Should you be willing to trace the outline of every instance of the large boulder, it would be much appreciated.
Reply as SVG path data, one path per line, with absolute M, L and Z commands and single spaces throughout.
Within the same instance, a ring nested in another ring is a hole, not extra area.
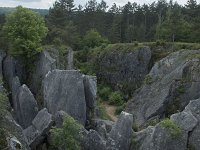
M 33 149 L 35 149 L 38 145 L 42 143 L 46 137 L 46 135 L 49 131 L 53 123 L 52 119 L 52 115 L 48 113 L 47 109 L 45 108 L 39 112 L 32 122 L 32 125 L 25 129 L 23 132 L 27 139 L 29 146 Z
M 62 110 L 64 111 L 84 125 L 86 121 L 86 105 L 84 89 L 83 81 L 83 77 L 78 71 L 74 70 L 54 70 L 48 73 L 43 81 L 43 89 L 44 103 L 47 108 L 51 114 L 52 113 L 54 116 L 57 112 L 58 111 Z
M 56 60 L 52 58 L 48 52 L 48 51 L 45 50 L 41 53 L 40 54 L 35 62 L 35 67 L 34 71 L 35 70 L 32 75 L 32 78 L 30 86 L 31 91 L 35 94 L 37 94 L 41 89 L 42 81 L 47 73 L 52 70 L 56 68 Z
M 146 76 L 145 83 L 141 88 L 141 89 L 134 93 L 134 97 L 127 103 L 126 111 L 134 115 L 135 120 L 139 126 L 143 125 L 146 121 L 152 118 L 157 116 L 159 118 L 165 117 L 177 112 L 178 111 L 182 111 L 187 104 L 188 104 L 191 99 L 196 99 L 200 97 L 200 81 L 200 66 L 199 59 L 195 56 L 200 54 L 200 50 L 181 50 L 170 55 L 156 63 L 148 75 Z
M 16 114 L 17 120 L 18 122 L 24 129 L 31 125 L 33 119 L 34 119 L 38 112 L 38 108 L 37 103 L 33 95 L 29 89 L 26 85 L 22 85 L 19 89 L 18 93 L 17 93 L 15 105 L 14 110 Z
M 151 51 L 149 47 L 145 47 L 137 48 L 137 50 L 133 44 L 132 46 L 126 45 L 114 45 L 107 48 L 108 49 L 105 53 L 105 55 L 101 55 L 101 56 L 98 63 L 99 63 L 99 68 L 98 73 L 97 75 L 99 79 L 102 79 L 111 85 L 115 89 L 119 90 L 117 89 L 123 90 L 123 92 L 127 94 L 131 94 L 134 90 L 140 87 L 143 82 L 144 79 L 146 74 L 148 74 L 149 70 L 149 66 L 151 58 Z

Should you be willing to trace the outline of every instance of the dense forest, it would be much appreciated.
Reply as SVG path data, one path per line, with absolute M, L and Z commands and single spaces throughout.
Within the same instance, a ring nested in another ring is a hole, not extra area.
M 135 41 L 144 42 L 153 41 L 157 40 L 186 42 L 199 42 L 200 28 L 200 5 L 194 0 L 188 0 L 187 4 L 183 6 L 171 0 L 169 3 L 165 0 L 160 0 L 151 4 L 140 5 L 136 3 L 132 3 L 128 2 L 124 7 L 120 7 L 114 4 L 108 9 L 106 2 L 102 0 L 99 4 L 96 0 L 91 0 L 86 3 L 85 7 L 79 6 L 76 8 L 72 0 L 58 0 L 54 5 L 49 11 L 49 16 L 47 16 L 47 23 L 50 31 L 49 34 L 49 42 L 53 40 L 52 37 L 55 38 L 56 37 L 63 42 L 72 43 L 77 43 L 75 39 L 79 38 L 85 35 L 86 32 L 92 29 L 97 30 L 102 36 L 106 38 L 112 43 L 127 43 Z
M 112 6 L 108 7 L 107 3 L 103 0 L 99 3 L 95 0 L 89 0 L 84 7 L 80 5 L 76 7 L 73 0 L 59 0 L 54 3 L 53 7 L 49 9 L 49 14 L 45 16 L 46 22 L 49 29 L 48 35 L 45 41 L 45 44 L 53 44 L 69 45 L 76 49 L 82 49 L 85 44 L 83 39 L 92 39 L 94 43 L 102 42 L 119 43 L 130 43 L 135 41 L 142 42 L 149 42 L 159 40 L 159 41 L 176 42 L 200 42 L 200 21 L 200 5 L 194 0 L 190 0 L 183 6 L 178 4 L 177 2 L 162 0 L 148 4 L 141 5 L 136 3 L 132 3 L 128 2 L 125 6 L 118 6 L 114 3 Z M 2 27 L 5 20 L 5 14 L 0 14 L 0 27 Z M 89 45 L 94 45 L 96 44 L 89 43 Z

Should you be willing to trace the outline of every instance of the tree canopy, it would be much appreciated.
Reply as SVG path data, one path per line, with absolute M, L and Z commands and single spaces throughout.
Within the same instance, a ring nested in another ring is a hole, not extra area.
M 45 25 L 44 19 L 38 14 L 28 9 L 18 6 L 14 12 L 10 14 L 6 17 L 6 22 L 3 28 L 4 31 L 10 45 L 9 52 L 10 53 L 14 56 L 16 56 L 20 57 L 26 61 L 28 61 L 32 60 L 37 53 L 41 51 L 41 44 L 42 40 L 46 35 L 48 30 L 46 26 Z

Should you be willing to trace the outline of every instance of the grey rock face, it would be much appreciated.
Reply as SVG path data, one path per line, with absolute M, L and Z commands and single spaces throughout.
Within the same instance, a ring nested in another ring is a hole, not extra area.
M 29 146 L 33 149 L 37 146 L 42 143 L 45 138 L 45 133 L 46 135 L 49 131 L 53 123 L 52 119 L 52 115 L 48 113 L 47 109 L 45 108 L 41 110 L 37 115 L 32 122 L 32 125 L 27 128 L 23 131 L 25 136 L 26 136 Z
M 84 146 L 83 146 L 85 150 L 95 150 L 93 149 L 98 150 L 103 150 L 103 149 L 105 150 L 106 148 L 106 141 L 94 130 L 90 130 L 86 135 L 85 139 L 86 139 L 84 142 Z
M 116 123 L 108 121 L 102 120 L 96 120 L 97 125 L 96 127 L 97 131 L 93 130 L 88 131 L 84 130 L 82 132 L 83 136 L 83 140 L 81 143 L 82 146 L 84 150 L 129 150 L 130 144 L 132 137 L 132 131 L 133 119 L 132 115 L 124 112 L 122 112 L 120 116 L 118 121 Z
M 29 145 L 28 147 L 28 143 L 26 139 L 26 138 L 23 133 L 23 130 L 19 124 L 17 124 L 17 123 L 13 118 L 12 116 L 8 111 L 4 119 L 2 120 L 1 121 L 1 128 L 3 124 L 4 129 L 6 129 L 9 133 L 9 137 L 7 137 L 7 141 L 8 143 L 9 149 L 14 150 L 19 150 L 16 147 L 20 146 L 20 150 L 30 150 Z
M 150 127 L 134 134 L 134 144 L 132 144 L 131 149 L 134 150 L 175 150 L 184 150 L 188 148 L 197 149 L 199 149 L 200 133 L 199 117 L 200 111 L 199 112 L 200 106 L 200 99 L 196 100 L 194 100 L 190 102 L 182 112 L 175 114 L 170 117 L 170 120 L 180 129 L 181 133 L 176 135 L 177 136 L 173 136 L 170 134 L 177 132 L 171 128 L 173 126 L 168 124 L 167 126 L 162 125 L 162 123 L 157 124 L 155 127 Z
M 17 111 L 16 113 L 15 111 L 19 110 L 18 109 L 17 95 L 21 86 L 21 84 L 18 77 L 14 77 L 12 81 L 11 93 L 12 95 L 12 106 L 13 104 L 14 114 L 13 114 L 15 117 L 17 121 L 17 115 L 16 117 Z
M 171 120 L 181 128 L 186 131 L 188 131 L 188 132 L 193 130 L 193 128 L 197 125 L 198 121 L 190 112 L 187 112 L 183 111 L 183 112 L 175 114 L 170 117 Z
M 85 93 L 86 103 L 87 107 L 91 109 L 94 109 L 96 105 L 97 89 L 97 80 L 95 76 L 86 76 L 88 75 L 84 76 L 84 81 L 83 79 L 84 83 Z
M 191 99 L 195 99 L 200 97 L 200 76 L 199 71 L 200 73 L 200 68 L 199 59 L 192 58 L 196 55 L 200 54 L 200 50 L 183 50 L 174 53 L 168 56 L 155 64 L 151 71 L 147 77 L 148 83 L 144 84 L 139 91 L 135 92 L 133 99 L 129 101 L 127 106 L 126 111 L 133 114 L 135 120 L 139 126 L 143 125 L 146 121 L 156 116 L 162 117 L 165 116 L 169 116 L 178 111 L 176 110 L 182 111 L 187 104 L 188 104 Z
M 180 136 L 176 138 L 172 138 L 170 134 L 170 129 L 165 128 L 160 125 L 157 125 L 155 128 L 152 138 L 152 139 L 146 148 L 152 150 L 171 150 L 175 149 L 180 150 L 185 150 L 187 146 L 187 138 L 188 136 L 186 132 L 182 132 Z
M 199 149 L 200 145 L 200 99 L 196 99 L 198 100 L 194 100 L 189 103 L 185 110 L 186 111 L 190 112 L 191 113 L 197 118 L 198 122 L 197 126 L 194 129 L 190 134 L 189 139 L 189 146 L 194 149 Z
M 3 68 L 4 72 L 2 73 L 4 73 L 5 81 L 8 83 L 9 87 L 12 87 L 12 79 L 16 76 L 15 71 L 15 63 L 13 57 L 9 56 L 7 56 L 4 61 L 3 64 Z
M 39 56 L 37 60 L 36 61 L 35 65 L 36 67 L 34 72 L 32 76 L 32 80 L 30 86 L 31 89 L 33 93 L 37 94 L 41 88 L 41 85 L 42 81 L 47 73 L 52 70 L 56 68 L 56 60 L 52 58 L 48 52 L 47 51 L 43 51 Z
M 97 92 L 97 80 L 95 76 L 89 76 L 85 75 L 83 80 L 85 93 L 85 97 L 87 109 L 86 110 L 87 112 L 86 117 L 87 115 L 87 120 L 89 120 L 90 121 L 93 117 L 94 119 L 95 111 L 96 104 Z
M 18 76 L 21 82 L 24 82 L 26 78 L 26 75 L 24 65 L 23 66 L 21 62 L 16 60 L 12 57 L 8 55 L 4 60 L 3 63 L 3 72 L 5 80 L 9 87 L 10 89 L 12 86 L 12 81 L 15 76 Z
M 62 128 L 63 126 L 64 118 L 69 116 L 66 112 L 62 111 L 58 111 L 55 116 L 55 123 L 57 128 Z
M 143 82 L 144 79 L 146 74 L 148 74 L 148 69 L 151 57 L 151 51 L 149 47 L 144 47 L 137 50 L 135 50 L 127 52 L 122 52 L 118 51 L 109 53 L 101 57 L 99 63 L 100 69 L 98 73 L 98 78 L 102 78 L 102 79 L 106 80 L 106 82 L 110 84 L 116 89 L 128 89 L 132 91 L 137 88 L 140 87 Z M 124 91 L 127 92 L 129 91 Z
M 57 112 L 58 111 L 63 110 L 82 124 L 84 125 L 86 121 L 86 106 L 84 88 L 82 75 L 77 71 L 73 70 L 66 71 L 64 70 L 52 70 L 54 71 L 48 73 L 43 81 L 43 91 L 44 101 L 45 105 L 51 114 L 52 113 L 54 116 Z
M 111 130 L 114 124 L 114 122 L 107 120 L 96 119 L 95 122 L 95 128 L 94 126 L 95 131 L 96 131 L 104 138 L 108 138 L 108 134 Z
M 113 127 L 109 134 L 109 138 L 110 138 L 107 144 L 107 145 L 109 149 L 113 149 L 112 147 L 119 150 L 128 150 L 130 146 L 132 137 L 132 131 L 133 121 L 133 117 L 132 115 L 125 112 L 122 112 L 119 117 L 118 121 L 116 123 Z M 114 144 L 111 143 L 114 141 Z
M 16 102 L 15 111 L 17 115 L 17 119 L 20 125 L 24 128 L 26 128 L 31 125 L 32 120 L 34 119 L 38 112 L 38 108 L 37 103 L 33 95 L 26 85 L 22 85 L 20 88 L 16 97 Z

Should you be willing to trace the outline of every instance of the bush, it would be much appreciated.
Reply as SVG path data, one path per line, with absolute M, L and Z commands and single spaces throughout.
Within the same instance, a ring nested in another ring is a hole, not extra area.
M 113 92 L 112 91 L 110 87 L 102 87 L 100 86 L 98 90 L 98 94 L 99 96 L 103 101 L 107 101 L 109 99 L 109 95 Z
M 79 141 L 80 139 L 80 135 L 81 125 L 80 125 L 71 117 L 69 116 L 64 119 L 63 128 L 55 128 L 51 130 L 50 129 L 51 136 L 52 134 L 52 139 L 53 145 L 59 148 L 61 148 L 67 150 L 79 150 L 81 149 Z
M 85 47 L 92 48 L 96 47 L 101 46 L 101 44 L 105 43 L 109 43 L 109 41 L 101 36 L 95 29 L 90 29 L 92 30 L 89 30 L 86 34 L 83 39 L 83 46 Z
M 168 118 L 162 121 L 161 122 L 161 126 L 169 130 L 170 135 L 173 139 L 178 138 L 181 134 L 181 129 L 174 123 L 169 119 Z
M 114 105 L 118 105 L 118 106 L 123 104 L 123 99 L 120 93 L 118 92 L 114 92 L 110 94 L 109 99 L 109 103 Z

